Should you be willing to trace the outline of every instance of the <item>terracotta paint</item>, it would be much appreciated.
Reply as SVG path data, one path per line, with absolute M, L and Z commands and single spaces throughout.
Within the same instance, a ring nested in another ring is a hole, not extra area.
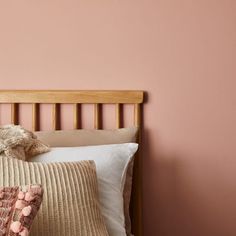
M 0 5 L 0 77 L 1 89 L 141 89 L 147 91 L 148 97 L 144 109 L 144 122 L 145 126 L 144 139 L 144 165 L 143 169 L 144 183 L 144 236 L 235 236 L 236 232 L 236 98 L 236 0 L 155 0 L 136 1 L 132 0 L 103 0 L 99 1 L 91 0 L 46 0 L 34 1 L 22 0 L 1 0 Z

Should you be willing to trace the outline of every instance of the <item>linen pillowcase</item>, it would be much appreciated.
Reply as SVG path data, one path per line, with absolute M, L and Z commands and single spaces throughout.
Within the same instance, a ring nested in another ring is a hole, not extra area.
M 67 130 L 45 131 L 39 131 L 35 132 L 38 139 L 47 144 L 51 147 L 67 147 L 86 146 L 97 145 L 112 144 L 127 143 L 136 142 L 138 128 L 134 127 L 129 128 L 125 128 L 110 130 L 88 130 L 84 129 L 74 130 Z
M 109 130 L 87 130 L 83 129 L 77 130 L 70 130 L 48 131 L 39 131 L 35 132 L 35 133 L 41 141 L 48 144 L 52 147 L 70 147 L 83 146 L 100 145 L 111 144 L 128 143 L 132 143 L 137 141 L 137 137 L 138 129 L 137 127 L 132 127 L 128 128 L 125 128 Z M 131 194 L 132 185 L 133 167 L 133 159 L 131 159 L 128 169 L 126 177 L 124 189 L 123 193 L 124 203 L 125 226 L 127 235 L 131 235 L 131 222 L 129 210 Z
M 35 236 L 106 236 L 108 235 L 100 210 L 99 205 L 97 185 L 96 170 L 95 165 L 93 161 L 84 161 L 73 163 L 37 163 L 27 162 L 3 156 L 0 156 L 0 186 L 23 185 L 38 183 L 40 183 L 44 190 L 44 196 L 41 207 L 35 219 L 30 233 Z
M 36 215 L 40 207 L 42 201 L 43 195 L 43 188 L 39 185 L 29 185 L 31 186 L 26 186 L 4 187 L 0 188 L 0 235 L 11 236 L 28 236 L 31 226 Z
M 124 212 L 124 208 L 123 191 L 126 178 L 126 174 L 129 162 L 133 157 L 139 145 L 135 143 L 127 143 L 125 144 L 118 144 L 104 145 L 80 147 L 52 148 L 50 152 L 36 156 L 30 159 L 30 161 L 47 162 L 71 162 L 90 159 L 95 161 L 97 170 L 98 182 L 98 187 L 101 206 L 101 211 L 104 217 L 109 235 L 114 236 L 121 236 L 126 235 Z

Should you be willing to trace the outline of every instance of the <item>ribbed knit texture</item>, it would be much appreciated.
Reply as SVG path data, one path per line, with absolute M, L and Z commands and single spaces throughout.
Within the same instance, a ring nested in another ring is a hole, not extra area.
M 95 165 L 93 161 L 84 161 L 68 163 L 35 163 L 27 162 L 3 156 L 0 156 L 0 186 L 10 186 L 34 184 L 41 184 L 44 190 L 44 195 L 42 205 L 34 221 L 31 231 L 31 236 L 108 236 L 99 208 L 97 182 Z

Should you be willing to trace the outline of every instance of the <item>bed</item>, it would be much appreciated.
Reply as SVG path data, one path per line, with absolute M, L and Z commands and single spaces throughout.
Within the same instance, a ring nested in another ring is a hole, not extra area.
M 74 129 L 81 129 L 80 114 L 81 116 L 81 104 L 94 104 L 94 129 L 103 129 L 102 125 L 103 121 L 102 116 L 102 110 L 103 104 L 112 104 L 115 106 L 116 116 L 115 115 L 116 128 L 122 128 L 123 112 L 123 104 L 133 104 L 134 110 L 134 125 L 140 128 L 137 142 L 141 145 L 142 111 L 143 95 L 144 95 L 143 91 L 112 91 L 108 90 L 100 91 L 94 91 L 90 90 L 86 91 L 70 90 L 2 90 L 0 93 L 0 103 L 4 103 L 11 104 L 11 118 L 13 124 L 19 124 L 19 104 L 32 104 L 32 131 L 40 131 L 40 104 L 52 104 L 52 130 L 61 130 L 61 123 L 60 116 L 61 118 L 60 104 L 73 104 L 73 125 Z M 137 236 L 142 236 L 142 171 L 140 149 L 136 157 L 134 167 L 134 172 L 130 210 L 132 225 L 132 233 Z

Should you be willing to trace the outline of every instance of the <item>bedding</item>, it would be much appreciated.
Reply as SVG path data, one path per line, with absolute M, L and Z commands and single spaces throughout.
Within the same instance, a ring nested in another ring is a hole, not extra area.
M 40 207 L 42 201 L 43 195 L 43 188 L 39 185 L 31 185 L 27 186 L 2 187 L 0 189 L 0 235 L 5 236 L 28 236 L 30 231 L 31 226 L 36 215 Z
M 131 127 L 129 128 L 125 128 L 109 130 L 87 130 L 83 129 L 77 130 L 68 130 L 46 131 L 39 131 L 35 133 L 42 142 L 48 144 L 52 147 L 71 147 L 82 146 L 99 145 L 112 144 L 127 143 L 131 143 L 136 142 L 137 138 L 138 128 L 136 127 Z M 123 192 L 124 204 L 125 226 L 127 235 L 131 235 L 131 221 L 129 211 L 132 184 L 133 168 L 133 159 L 131 159 L 129 163 Z
M 98 187 L 101 206 L 101 212 L 104 217 L 108 232 L 110 236 L 119 236 L 126 235 L 124 212 L 123 192 L 126 178 L 126 174 L 129 164 L 138 148 L 138 144 L 134 143 L 128 143 L 124 144 L 116 144 L 92 146 L 78 147 L 51 148 L 50 152 L 38 155 L 28 160 L 28 161 L 49 163 L 50 162 L 73 162 L 83 160 L 95 160 L 98 179 Z
M 92 161 L 87 161 L 60 163 L 37 163 L 27 162 L 13 158 L 6 157 L 5 155 L 0 155 L 0 186 L 5 187 L 23 185 L 31 185 L 36 183 L 41 184 L 44 190 L 44 195 L 41 208 L 39 210 L 36 216 L 31 229 L 31 235 L 36 236 L 108 236 L 105 224 L 102 216 L 100 210 L 98 195 L 97 181 L 95 163 Z M 13 230 L 19 231 L 19 224 L 17 223 L 10 228 Z

